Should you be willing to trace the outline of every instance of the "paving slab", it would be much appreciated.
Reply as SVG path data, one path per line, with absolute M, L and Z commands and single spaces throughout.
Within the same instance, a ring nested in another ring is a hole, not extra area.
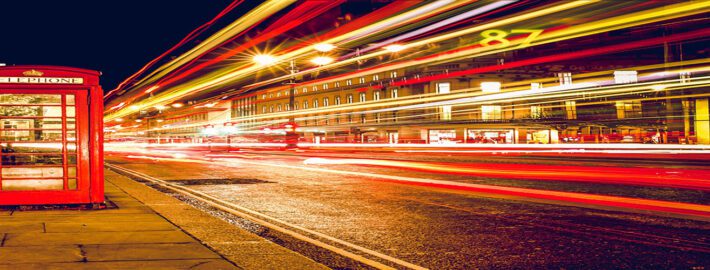
M 78 270 L 101 270 L 105 269 L 118 270 L 134 270 L 139 269 L 162 270 L 179 270 L 183 269 L 200 270 L 207 270 L 238 269 L 234 265 L 223 259 L 184 259 L 182 260 L 164 260 L 142 261 L 124 261 L 102 262 L 87 262 L 77 263 L 73 262 L 65 263 L 38 263 L 18 264 L 6 265 L 0 264 L 0 270 L 16 270 L 20 269 L 25 270 L 63 270 L 67 269 Z
M 238 266 L 245 269 L 328 269 L 327 267 L 291 250 L 285 248 L 204 212 L 165 194 L 122 176 L 110 171 L 105 174 L 110 177 L 110 181 L 176 225 L 201 241 Z

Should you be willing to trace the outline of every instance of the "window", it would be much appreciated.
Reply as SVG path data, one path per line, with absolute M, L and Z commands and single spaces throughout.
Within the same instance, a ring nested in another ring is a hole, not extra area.
M 394 99 L 398 98 L 398 89 L 394 88 L 396 89 L 392 89 L 390 95 L 392 96 L 390 97 Z
M 531 84 L 531 90 L 537 90 L 543 88 L 543 84 L 539 82 L 534 82 L 532 83 Z
M 324 97 L 323 100 L 323 105 L 324 107 L 329 106 L 329 99 L 326 97 Z
M 335 105 L 341 105 L 341 100 L 340 96 L 336 96 L 335 99 Z
M 558 77 L 559 79 L 560 85 L 568 85 L 572 84 L 572 77 L 571 73 L 567 72 L 565 73 L 558 73 Z
M 392 71 L 390 74 L 390 78 L 396 78 L 398 74 L 397 71 Z
M 438 94 L 445 94 L 450 93 L 450 84 L 449 82 L 445 82 L 443 83 L 437 83 L 436 85 L 436 89 Z
M 266 113 L 267 109 L 268 108 L 264 105 L 263 107 L 262 105 L 262 113 Z
M 340 87 L 340 82 L 339 81 L 334 83 L 334 87 L 336 88 Z
M 439 106 L 438 111 L 439 109 L 439 116 L 440 120 L 451 120 L 452 114 L 452 106 L 450 105 L 447 105 L 443 106 Z M 436 90 L 438 94 L 445 94 L 450 93 L 450 84 L 449 82 L 445 82 L 443 83 L 437 83 L 436 86 Z
M 617 101 L 616 104 L 617 115 L 618 119 L 633 118 L 638 118 L 642 117 L 642 108 L 640 100 L 636 100 L 632 101 Z
M 288 96 L 289 94 L 289 90 L 285 90 L 284 93 L 285 96 Z
M 373 100 L 378 101 L 380 100 L 380 93 L 382 92 L 378 91 L 374 91 L 373 94 Z
M 282 105 L 280 104 L 278 104 L 277 109 L 278 112 L 282 111 Z
M 346 103 L 349 104 L 353 103 L 353 96 L 352 94 L 348 94 L 346 97 Z
M 305 100 L 303 102 L 303 109 L 308 109 L 308 102 L 309 101 Z
M 284 103 L 284 107 L 286 111 L 290 111 L 290 106 L 287 102 L 285 105 Z
M 502 115 L 501 106 L 499 105 L 484 105 L 482 106 L 481 107 L 481 112 L 482 120 L 500 120 L 502 119 Z
M 483 93 L 495 93 L 500 92 L 501 87 L 501 83 L 499 82 L 483 82 L 479 85 L 481 85 L 481 89 Z
M 318 89 L 318 87 L 314 85 L 312 88 L 313 91 L 317 91 Z
M 565 108 L 567 119 L 577 119 L 576 106 L 576 102 L 574 101 L 565 101 Z
M 270 114 L 271 113 L 274 112 L 274 107 L 272 104 L 269 109 Z
M 352 114 L 347 114 L 347 122 L 352 123 L 353 121 L 353 119 Z
M 628 83 L 634 83 L 638 82 L 638 76 L 637 71 L 615 71 L 614 74 L 615 83 L 619 84 Z
M 313 102 L 313 108 L 318 108 L 319 104 L 318 99 L 314 99 Z
M 297 102 L 294 102 L 294 110 L 298 110 L 299 109 L 298 104 Z
M 366 83 L 365 82 L 365 78 L 364 77 L 360 77 L 359 79 L 359 83 L 362 84 Z
M 534 105 L 530 107 L 530 118 L 534 119 L 538 119 L 542 118 L 542 110 L 541 106 L 537 105 Z
M 360 93 L 359 97 L 359 101 L 361 102 L 365 102 L 366 100 L 366 93 L 362 92 L 363 93 Z
M 273 98 L 273 93 L 269 93 L 269 95 L 268 95 L 270 99 Z
M 302 89 L 302 93 L 307 93 L 308 90 L 307 87 L 303 87 Z
M 276 96 L 279 97 L 281 96 L 281 92 L 277 92 Z
M 361 122 L 362 123 L 366 123 L 366 115 L 364 114 L 360 114 Z
M 375 121 L 378 123 L 380 123 L 381 119 L 381 113 L 376 113 L 375 116 Z
M 327 84 L 323 84 L 322 87 L 325 91 L 326 90 L 328 89 L 328 84 L 326 83 Z
M 266 94 L 262 94 L 262 99 L 266 99 Z
M 347 80 L 346 81 L 346 86 L 351 86 L 352 85 L 352 81 L 353 80 L 349 79 Z
M 379 80 L 379 76 L 380 75 L 376 74 L 372 76 L 372 81 L 378 81 Z

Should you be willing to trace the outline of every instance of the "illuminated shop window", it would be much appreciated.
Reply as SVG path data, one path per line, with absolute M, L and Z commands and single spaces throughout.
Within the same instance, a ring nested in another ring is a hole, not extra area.
M 500 105 L 485 105 L 481 106 L 481 112 L 482 120 L 501 120 L 502 118 L 502 110 Z

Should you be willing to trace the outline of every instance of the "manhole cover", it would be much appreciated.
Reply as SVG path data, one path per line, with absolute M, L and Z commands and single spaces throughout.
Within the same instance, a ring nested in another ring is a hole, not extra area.
M 251 184 L 270 183 L 274 183 L 267 181 L 251 178 L 224 178 L 222 179 L 194 179 L 172 180 L 164 180 L 169 182 L 174 183 L 181 185 L 220 185 L 241 184 Z

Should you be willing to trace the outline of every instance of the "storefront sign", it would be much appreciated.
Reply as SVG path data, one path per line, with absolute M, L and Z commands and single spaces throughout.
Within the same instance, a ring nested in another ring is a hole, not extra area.
M 47 77 L 0 77 L 0 83 L 25 84 L 84 84 L 84 78 L 69 78 Z

